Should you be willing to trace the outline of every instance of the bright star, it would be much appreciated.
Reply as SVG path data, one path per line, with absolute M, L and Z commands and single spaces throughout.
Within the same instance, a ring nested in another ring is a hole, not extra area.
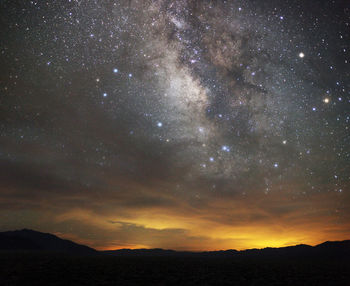
M 224 147 L 223 145 L 221 149 L 226 152 L 230 152 L 230 148 L 228 146 L 224 145 Z

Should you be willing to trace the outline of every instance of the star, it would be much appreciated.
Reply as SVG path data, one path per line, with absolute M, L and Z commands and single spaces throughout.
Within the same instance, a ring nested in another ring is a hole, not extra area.
M 222 148 L 222 151 L 229 152 L 230 152 L 230 148 L 226 145 L 222 146 L 221 150 Z

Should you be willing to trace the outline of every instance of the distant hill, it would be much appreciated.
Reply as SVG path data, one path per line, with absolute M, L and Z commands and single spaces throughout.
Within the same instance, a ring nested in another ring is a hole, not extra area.
M 170 250 L 161 249 L 157 248 L 158 249 L 123 249 L 106 251 L 102 251 L 103 254 L 111 255 L 126 256 L 169 256 L 186 254 L 188 252 L 185 252 Z
M 26 229 L 13 231 L 0 232 L 0 250 L 26 250 L 39 251 L 37 250 L 46 251 L 63 252 L 75 254 L 93 254 L 98 252 L 95 249 L 82 245 L 73 242 L 69 240 L 62 239 L 52 234 L 39 232 L 37 231 Z
M 329 256 L 338 256 L 350 258 L 350 240 L 347 240 L 343 241 L 328 241 L 313 247 L 314 252 L 318 254 L 321 254 Z
M 108 251 L 98 251 L 87 246 L 78 244 L 68 240 L 62 239 L 54 235 L 27 229 L 12 231 L 0 232 L 0 250 L 18 250 L 47 251 L 62 252 L 74 254 L 99 254 L 117 256 L 207 256 L 214 257 L 229 256 L 273 258 L 284 257 L 333 257 L 346 258 L 350 257 L 350 240 L 327 242 L 314 246 L 304 245 L 305 244 L 278 248 L 251 249 L 240 251 L 235 250 L 213 251 L 199 252 L 179 251 L 160 249 L 124 249 Z
M 215 251 L 195 252 L 179 251 L 159 249 L 137 249 L 133 250 L 129 249 L 124 249 L 108 251 L 103 251 L 104 254 L 118 256 L 198 256 L 223 257 L 232 256 L 264 258 L 274 258 L 287 257 L 291 258 L 296 257 L 316 257 L 320 256 L 325 257 L 340 257 L 346 258 L 350 257 L 350 239 L 345 241 L 335 242 L 326 242 L 315 246 L 311 246 L 302 244 L 300 245 L 277 248 L 251 249 L 241 251 L 233 250 Z

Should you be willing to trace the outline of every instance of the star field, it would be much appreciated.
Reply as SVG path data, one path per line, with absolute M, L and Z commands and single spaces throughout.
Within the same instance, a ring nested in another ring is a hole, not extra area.
M 73 237 L 99 248 L 133 247 L 159 247 L 181 249 L 215 249 L 277 246 L 345 238 L 349 236 L 350 122 L 350 5 L 342 1 L 322 1 L 316 5 L 310 1 L 190 1 L 176 0 L 68 1 L 27 1 L 23 3 L 1 2 L 0 156 L 1 168 L 0 199 L 2 220 L 0 230 L 29 227 Z

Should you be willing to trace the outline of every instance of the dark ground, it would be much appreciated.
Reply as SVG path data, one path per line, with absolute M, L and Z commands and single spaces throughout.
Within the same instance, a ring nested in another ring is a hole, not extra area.
M 2 251 L 0 255 L 0 285 L 147 285 L 294 285 L 339 285 L 350 286 L 350 266 L 349 259 L 339 259 L 335 257 L 327 259 L 304 257 L 291 258 L 271 257 L 267 258 L 255 256 L 250 257 L 234 256 L 174 256 L 119 256 L 97 255 L 85 256 L 45 253 L 17 252 L 10 252 Z

